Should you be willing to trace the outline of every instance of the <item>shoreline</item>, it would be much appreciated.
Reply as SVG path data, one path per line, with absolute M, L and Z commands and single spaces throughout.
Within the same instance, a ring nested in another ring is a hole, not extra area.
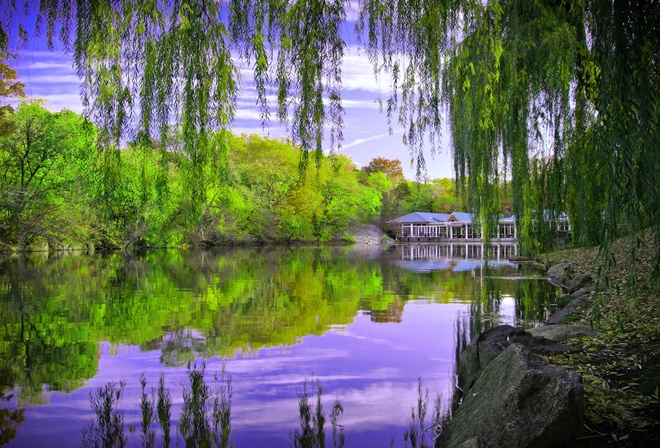
M 568 339 L 566 343 L 581 349 L 579 354 L 547 356 L 544 361 L 580 373 L 584 387 L 585 434 L 575 440 L 574 447 L 585 448 L 606 446 L 619 447 L 648 447 L 660 445 L 660 403 L 658 395 L 660 384 L 660 280 L 651 279 L 653 267 L 653 241 L 650 235 L 641 238 L 642 246 L 638 248 L 635 260 L 631 258 L 633 241 L 628 237 L 615 242 L 612 253 L 619 264 L 602 271 L 597 248 L 564 250 L 543 255 L 539 261 L 549 267 L 563 263 L 567 264 L 568 280 L 588 274 L 595 280 L 597 288 L 567 303 L 566 309 L 577 300 L 576 306 L 565 314 L 560 323 L 586 326 L 597 329 L 599 334 Z

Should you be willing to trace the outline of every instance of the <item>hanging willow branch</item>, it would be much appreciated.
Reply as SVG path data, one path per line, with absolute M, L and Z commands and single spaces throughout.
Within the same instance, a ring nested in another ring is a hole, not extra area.
M 634 235 L 650 227 L 660 248 L 660 160 L 658 118 L 658 71 L 660 9 L 656 0 L 360 0 L 356 31 L 377 75 L 387 71 L 391 83 L 385 109 L 390 125 L 398 119 L 419 174 L 425 170 L 425 156 L 440 149 L 440 136 L 446 124 L 450 130 L 456 177 L 470 192 L 471 211 L 478 214 L 487 234 L 500 212 L 500 184 L 510 182 L 525 251 L 543 250 L 549 240 L 543 220 L 569 213 L 576 244 L 609 243 L 624 231 Z M 31 32 L 44 34 L 50 48 L 57 39 L 74 52 L 86 112 L 100 127 L 101 144 L 117 146 L 123 137 L 169 136 L 172 121 L 181 124 L 192 204 L 204 201 L 204 163 L 227 149 L 208 133 L 232 126 L 240 83 L 236 57 L 246 60 L 253 71 L 262 125 L 267 126 L 272 115 L 288 124 L 292 139 L 302 147 L 301 168 L 306 168 L 310 152 L 320 158 L 325 128 L 329 126 L 332 146 L 341 146 L 344 113 L 341 98 L 341 68 L 345 47 L 342 31 L 346 20 L 347 0 L 105 0 L 29 0 L 1 3 L 0 49 L 28 40 Z M 30 30 L 24 19 L 37 13 L 37 22 Z

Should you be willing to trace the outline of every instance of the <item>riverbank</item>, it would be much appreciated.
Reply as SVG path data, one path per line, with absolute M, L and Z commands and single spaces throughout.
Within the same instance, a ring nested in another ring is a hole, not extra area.
M 584 402 L 585 412 L 585 434 L 574 442 L 576 447 L 643 447 L 660 446 L 660 403 L 659 399 L 660 377 L 660 280 L 651 279 L 654 263 L 653 255 L 655 251 L 652 238 L 647 235 L 641 239 L 642 244 L 636 251 L 634 263 L 632 257 L 633 242 L 629 239 L 621 239 L 612 247 L 617 266 L 599 272 L 598 248 L 565 250 L 544 255 L 541 260 L 547 266 L 568 262 L 571 275 L 589 274 L 598 282 L 598 290 L 591 293 L 589 303 L 569 315 L 564 322 L 592 326 L 599 330 L 597 336 L 577 339 L 567 342 L 582 349 L 580 353 L 547 357 L 547 361 L 581 373 L 585 390 Z

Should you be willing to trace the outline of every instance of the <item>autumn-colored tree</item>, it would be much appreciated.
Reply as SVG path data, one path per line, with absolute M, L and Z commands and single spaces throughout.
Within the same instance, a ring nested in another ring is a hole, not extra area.
M 389 159 L 382 157 L 376 157 L 365 167 L 361 168 L 365 173 L 369 174 L 377 172 L 381 172 L 385 174 L 390 181 L 395 185 L 405 178 L 404 176 L 400 159 Z
M 0 135 L 6 135 L 11 132 L 13 129 L 10 122 L 5 119 L 6 114 L 13 113 L 13 107 L 9 104 L 5 104 L 5 99 L 11 97 L 17 97 L 24 96 L 24 83 L 17 81 L 17 72 L 9 66 L 6 62 L 9 57 L 9 55 L 5 53 L 0 53 Z

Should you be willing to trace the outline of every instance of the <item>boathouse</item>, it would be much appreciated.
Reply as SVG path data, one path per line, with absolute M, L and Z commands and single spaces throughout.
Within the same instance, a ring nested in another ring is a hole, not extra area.
M 448 214 L 421 212 L 414 212 L 396 219 L 389 222 L 395 225 L 395 233 L 399 241 L 452 241 L 456 240 L 476 242 L 482 242 L 481 226 L 475 224 L 472 213 L 460 212 L 455 212 Z M 500 218 L 496 231 L 492 240 L 501 241 L 515 241 L 517 237 L 516 221 L 514 216 Z
M 445 222 L 449 218 L 449 214 L 423 212 L 414 212 L 396 219 L 392 222 L 398 224 L 397 238 L 412 241 L 447 239 L 447 226 Z

